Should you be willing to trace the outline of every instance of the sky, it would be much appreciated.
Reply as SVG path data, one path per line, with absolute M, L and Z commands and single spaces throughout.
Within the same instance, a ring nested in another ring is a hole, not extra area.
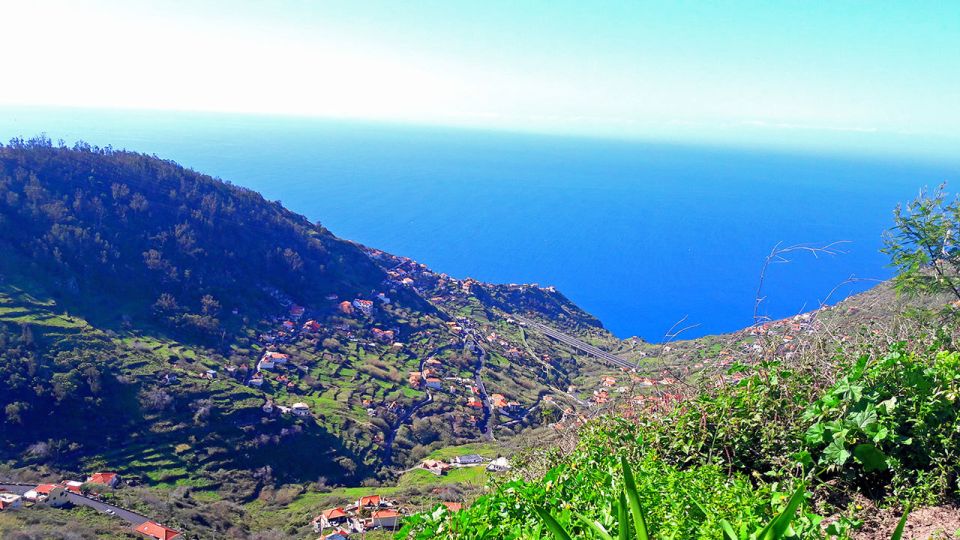
M 960 139 L 960 2 L 806 1 L 535 2 L 518 0 L 381 2 L 200 0 L 157 2 L 138 0 L 0 2 L 0 46 L 4 63 L 0 105 L 24 105 L 189 110 L 347 118 L 612 137 L 818 147 L 838 146 L 863 151 L 956 156 Z

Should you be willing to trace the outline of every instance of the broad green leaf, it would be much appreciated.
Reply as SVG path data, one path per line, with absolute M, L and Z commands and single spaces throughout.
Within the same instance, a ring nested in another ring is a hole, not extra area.
M 803 450 L 791 455 L 792 459 L 798 464 L 802 466 L 805 469 L 810 469 L 813 465 L 813 461 L 810 452 Z
M 857 461 L 863 465 L 865 471 L 884 470 L 888 467 L 886 456 L 872 444 L 858 444 L 855 448 L 853 453 Z
M 851 454 L 846 448 L 845 444 L 841 439 L 836 439 L 829 444 L 823 452 L 823 456 L 827 463 L 842 466 L 850 458 Z
M 896 396 L 894 396 L 889 399 L 881 402 L 880 407 L 884 409 L 887 414 L 892 414 L 896 408 L 898 400 Z
M 849 420 L 852 425 L 865 432 L 869 429 L 869 427 L 877 422 L 877 415 L 872 405 L 863 411 L 854 413 L 849 416 Z
M 809 427 L 804 438 L 808 444 L 822 444 L 825 440 L 825 426 L 821 423 L 815 423 Z

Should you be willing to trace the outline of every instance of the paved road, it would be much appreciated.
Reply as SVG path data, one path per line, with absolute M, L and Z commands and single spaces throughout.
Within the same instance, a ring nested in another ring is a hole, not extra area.
M 138 525 L 150 520 L 150 518 L 122 508 L 81 495 L 70 492 L 68 495 L 68 499 L 72 504 L 80 506 L 86 506 L 107 514 L 111 510 L 115 516 L 125 521 L 134 526 Z M 37 486 L 30 484 L 4 484 L 0 483 L 0 489 L 4 489 L 10 492 L 22 495 Z
M 466 339 L 472 341 L 477 359 L 475 373 L 475 383 L 479 391 L 481 400 L 484 405 L 484 416 L 480 424 L 482 433 L 487 439 L 492 441 L 496 440 L 493 431 L 493 425 L 496 421 L 493 411 L 493 406 L 482 379 L 481 373 L 484 368 L 486 353 L 476 336 L 474 334 L 472 329 L 467 330 Z
M 535 329 L 556 340 L 571 346 L 583 352 L 611 363 L 619 367 L 631 370 L 635 370 L 638 366 L 621 358 L 590 344 L 535 321 L 514 314 L 513 317 L 530 327 Z

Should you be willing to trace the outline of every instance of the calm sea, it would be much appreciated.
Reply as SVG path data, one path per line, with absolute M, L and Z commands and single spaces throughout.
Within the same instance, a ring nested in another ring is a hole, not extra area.
M 230 115 L 23 108 L 0 108 L 0 139 L 45 133 L 53 139 L 78 140 L 151 153 L 255 190 L 325 225 L 339 236 L 416 259 L 441 272 L 488 281 L 554 285 L 621 337 L 636 335 L 658 342 L 677 320 L 700 325 L 684 334 L 689 337 L 738 329 L 750 324 L 759 273 L 765 255 L 777 244 L 844 242 L 845 254 L 817 258 L 797 253 L 791 263 L 773 266 L 766 277 L 764 313 L 781 318 L 819 305 L 838 284 L 849 278 L 889 278 L 885 256 L 877 252 L 895 204 L 913 197 L 921 186 L 960 180 L 960 166 L 775 153 L 336 121 Z M 842 287 L 831 301 L 870 286 L 863 282 Z

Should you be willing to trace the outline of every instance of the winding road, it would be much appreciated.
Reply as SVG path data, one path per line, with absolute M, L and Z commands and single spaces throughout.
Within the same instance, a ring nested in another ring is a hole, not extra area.
M 70 502 L 77 506 L 85 506 L 103 513 L 107 513 L 123 520 L 134 526 L 136 526 L 150 520 L 150 518 L 123 508 L 116 506 L 82 495 L 71 492 L 67 492 L 67 497 Z M 37 486 L 32 484 L 9 483 L 9 484 L 0 483 L 0 488 L 9 492 L 22 495 Z

